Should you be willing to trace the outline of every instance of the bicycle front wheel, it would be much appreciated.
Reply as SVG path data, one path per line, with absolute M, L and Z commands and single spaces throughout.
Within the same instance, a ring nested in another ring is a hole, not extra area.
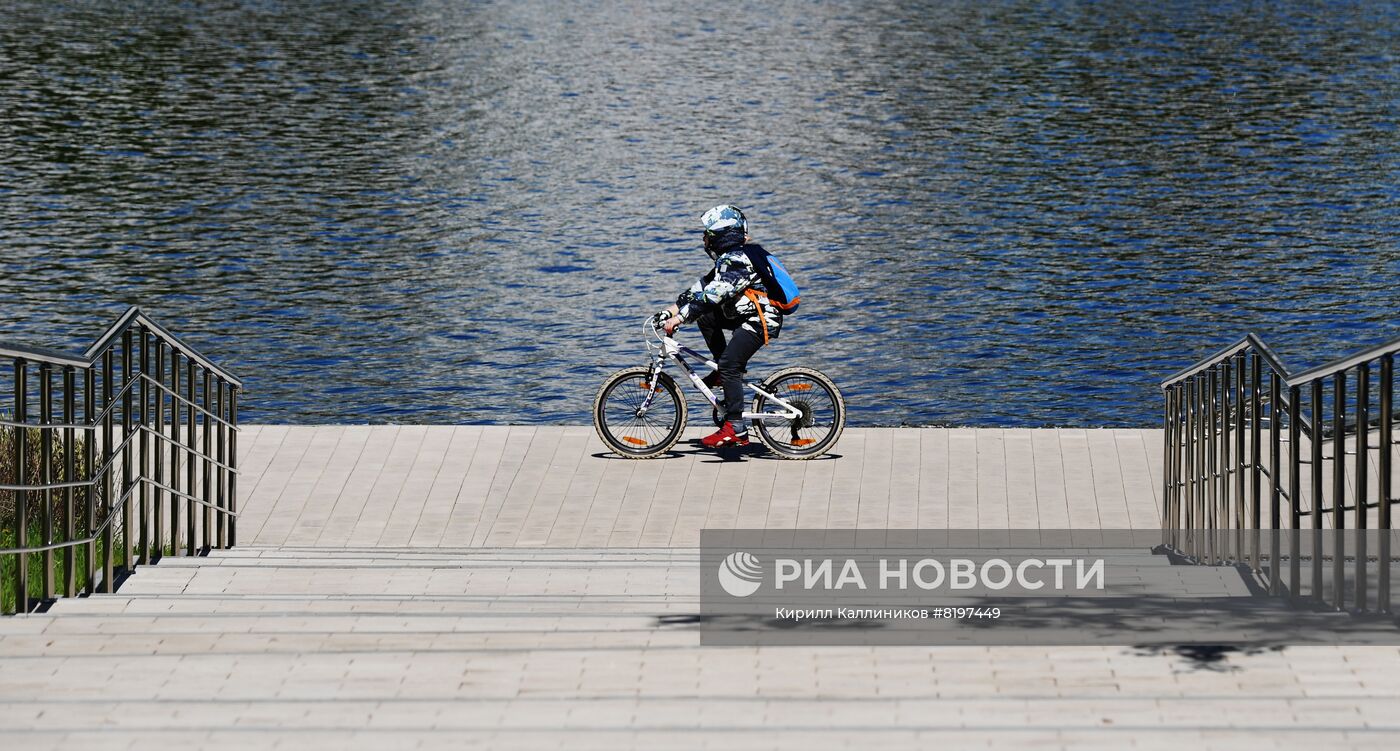
M 811 368 L 793 367 L 778 371 L 764 381 L 760 388 L 797 409 L 800 414 L 794 418 L 757 418 L 754 422 L 760 438 L 771 451 L 786 459 L 811 459 L 822 455 L 835 445 L 844 428 L 845 408 L 843 397 L 833 381 L 821 372 Z M 754 398 L 752 411 L 756 413 L 785 411 L 784 406 L 760 394 Z
M 674 380 L 665 373 L 659 374 L 654 383 L 650 382 L 650 370 L 644 367 L 623 369 L 609 377 L 599 390 L 593 408 L 595 430 L 604 443 L 619 456 L 635 459 L 651 458 L 666 452 L 678 441 L 686 424 L 687 406 Z

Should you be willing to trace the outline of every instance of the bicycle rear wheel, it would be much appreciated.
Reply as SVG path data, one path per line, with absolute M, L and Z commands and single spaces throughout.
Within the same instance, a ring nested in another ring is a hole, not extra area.
M 660 373 L 655 383 L 649 383 L 650 369 L 643 367 L 623 369 L 609 377 L 600 388 L 593 407 L 595 430 L 604 443 L 614 452 L 623 457 L 637 459 L 650 458 L 666 452 L 678 441 L 686 424 L 687 406 L 674 380 L 668 374 Z M 644 414 L 638 414 L 649 395 L 653 396 Z
M 771 418 L 753 420 L 759 436 L 771 451 L 786 459 L 811 459 L 822 455 L 835 445 L 844 428 L 845 408 L 843 397 L 832 380 L 815 369 L 791 366 L 768 377 L 761 385 L 762 389 L 798 409 L 801 414 L 796 418 Z M 760 394 L 754 398 L 752 412 L 783 411 L 783 406 Z

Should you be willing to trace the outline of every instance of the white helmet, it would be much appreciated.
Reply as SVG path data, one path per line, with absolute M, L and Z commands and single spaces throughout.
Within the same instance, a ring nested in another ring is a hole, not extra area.
M 710 209 L 700 218 L 704 231 L 704 247 L 710 258 L 717 258 L 720 252 L 726 249 L 743 243 L 747 232 L 747 222 L 743 213 L 738 207 L 731 205 L 720 205 Z
M 745 215 L 738 207 L 731 205 L 720 205 L 710 209 L 701 216 L 701 223 L 707 233 L 718 234 L 732 227 L 737 227 L 742 231 L 747 232 L 747 223 Z

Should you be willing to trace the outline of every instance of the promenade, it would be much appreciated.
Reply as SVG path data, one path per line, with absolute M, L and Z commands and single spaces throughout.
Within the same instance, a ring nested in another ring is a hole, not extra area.
M 1159 430 L 1093 430 L 849 429 L 829 457 L 805 462 L 750 455 L 743 461 L 727 461 L 682 442 L 672 457 L 646 461 L 626 460 L 610 455 L 590 427 L 267 426 L 246 428 L 242 438 L 244 511 L 239 542 L 273 546 L 504 547 L 695 547 L 701 528 L 941 528 L 968 529 L 1159 528 L 1162 449 Z M 706 431 L 695 429 L 686 438 L 697 438 Z
M 239 547 L 202 558 L 171 558 L 137 571 L 116 594 L 58 602 L 49 612 L 0 619 L 0 735 L 35 748 L 227 747 L 388 748 L 815 748 L 1393 748 L 1400 740 L 1400 649 L 1315 647 L 1195 656 L 1122 647 L 701 648 L 692 620 L 698 608 L 697 539 L 701 528 L 1157 528 L 1160 499 L 1161 433 L 1148 430 L 1012 430 L 850 429 L 830 459 L 795 463 L 753 455 L 728 462 L 681 444 L 675 457 L 641 462 L 611 458 L 587 427 L 247 426 L 241 436 Z

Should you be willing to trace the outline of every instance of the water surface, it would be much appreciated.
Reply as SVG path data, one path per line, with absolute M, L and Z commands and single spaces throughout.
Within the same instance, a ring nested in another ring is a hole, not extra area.
M 733 201 L 749 210 L 756 238 L 781 255 L 804 286 L 804 307 L 753 371 L 801 362 L 825 369 L 845 388 L 856 424 L 1149 425 L 1159 420 L 1158 379 L 1252 328 L 1300 368 L 1400 334 L 1400 158 L 1397 154 L 1400 6 L 1390 3 L 1105 2 L 767 3 L 689 3 L 403 2 L 5 3 L 0 31 L 0 288 L 7 340 L 79 349 L 128 304 L 140 304 L 247 380 L 246 419 L 264 422 L 585 423 L 593 389 L 608 371 L 642 362 L 639 322 L 703 271 L 695 220 L 709 205 Z

